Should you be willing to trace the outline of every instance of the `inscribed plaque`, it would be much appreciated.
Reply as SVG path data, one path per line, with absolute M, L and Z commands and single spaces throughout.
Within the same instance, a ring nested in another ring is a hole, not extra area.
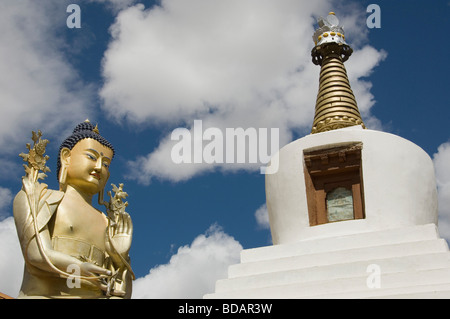
M 338 187 L 327 193 L 326 199 L 328 220 L 331 222 L 336 221 L 340 221 L 345 220 L 354 219 L 353 204 L 353 198 L 352 191 L 347 189 L 343 187 Z

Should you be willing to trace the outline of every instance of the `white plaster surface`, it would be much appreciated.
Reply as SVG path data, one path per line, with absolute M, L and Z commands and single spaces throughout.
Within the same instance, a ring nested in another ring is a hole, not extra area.
M 309 135 L 285 146 L 279 152 L 279 165 L 277 173 L 266 175 L 266 198 L 273 243 L 278 244 L 290 243 L 310 238 L 317 238 L 393 228 L 404 226 L 437 223 L 437 194 L 433 163 L 428 154 L 412 142 L 392 134 L 370 130 L 365 130 L 356 125 L 355 127 Z M 303 165 L 303 151 L 337 146 L 354 142 L 362 142 L 362 174 L 364 194 L 365 219 L 331 223 L 310 227 L 309 223 Z

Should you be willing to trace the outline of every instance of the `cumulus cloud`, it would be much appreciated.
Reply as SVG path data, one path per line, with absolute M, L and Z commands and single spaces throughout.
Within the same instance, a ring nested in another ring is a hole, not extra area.
M 3 121 L 0 127 L 0 155 L 10 154 L 17 151 L 17 147 L 25 146 L 21 143 L 29 139 L 28 135 L 34 130 L 41 129 L 47 137 L 54 136 L 75 120 L 79 121 L 80 116 L 86 117 L 91 113 L 87 108 L 94 91 L 82 83 L 73 67 L 67 62 L 64 52 L 65 46 L 58 35 L 65 29 L 66 8 L 64 2 L 55 0 L 40 2 L 29 0 L 21 1 L 1 1 L 0 6 L 0 44 L 2 48 L 0 52 L 0 95 L 2 103 L 1 108 Z
M 1 221 L 0 222 L 0 267 L 0 292 L 8 295 L 14 297 L 18 295 L 22 281 L 24 262 L 15 226 L 13 217 L 8 217 Z M 2 194 L 0 194 L 0 199 L 2 198 Z
M 438 151 L 433 156 L 433 160 L 435 167 L 437 187 L 438 189 L 439 213 L 439 222 L 438 220 L 440 235 L 448 241 L 450 241 L 450 141 L 442 144 L 438 147 Z
M 2 261 L 0 264 L 0 292 L 8 295 L 14 297 L 18 295 L 22 281 L 24 262 L 15 226 L 13 217 L 9 217 L 0 222 L 0 260 Z
M 11 191 L 6 188 L 0 187 L 0 262 L 0 292 L 8 295 L 14 297 L 18 295 L 22 280 L 24 263 L 13 217 L 10 216 L 13 197 Z
M 8 188 L 0 187 L 0 262 L 0 292 L 8 295 L 14 297 L 18 295 L 22 279 L 24 263 L 18 238 L 14 222 L 14 218 L 10 216 L 10 212 L 13 198 L 12 193 Z
M 171 0 L 162 2 L 162 6 L 147 10 L 141 4 L 120 13 L 112 30 L 113 41 L 105 55 L 104 74 L 106 82 L 101 94 L 105 101 L 105 107 L 115 116 L 120 118 L 124 116 L 135 122 L 154 121 L 174 122 L 212 111 L 217 108 L 233 107 L 238 102 L 253 101 L 254 94 L 276 88 L 277 81 L 282 81 L 293 65 L 297 65 L 301 53 L 307 53 L 307 47 L 303 48 L 297 38 L 303 34 L 310 42 L 310 34 L 304 32 L 305 26 L 312 32 L 310 9 L 302 11 L 302 7 L 291 2 L 255 1 L 208 1 L 200 0 L 188 1 Z M 318 6 L 309 4 L 313 8 Z
M 270 229 L 269 217 L 266 203 L 265 203 L 259 207 L 255 212 L 255 220 L 256 218 L 257 225 L 263 229 Z
M 179 248 L 176 254 L 172 256 L 168 264 L 156 266 L 150 270 L 149 274 L 136 280 L 133 285 L 133 298 L 138 299 L 149 298 L 158 299 L 171 298 L 194 299 L 201 298 L 208 293 L 214 292 L 215 282 L 219 279 L 226 278 L 228 266 L 239 262 L 239 257 L 242 247 L 235 239 L 224 232 L 220 227 L 213 225 L 206 233 L 198 236 L 194 240 L 191 244 Z
M 172 127 L 182 126 L 192 130 L 193 119 L 202 119 L 204 127 L 229 128 L 279 128 L 279 146 L 292 140 L 294 133 L 307 134 L 312 122 L 318 85 L 319 68 L 311 63 L 310 52 L 313 45 L 311 38 L 318 16 L 326 15 L 333 6 L 333 0 L 311 1 L 272 1 L 250 0 L 246 1 L 164 0 L 161 5 L 147 9 L 140 4 L 121 11 L 111 29 L 112 40 L 104 56 L 103 73 L 105 83 L 100 92 L 104 111 L 117 120 L 126 120 L 136 126 L 165 125 Z M 225 171 L 243 169 L 254 170 L 261 165 L 230 165 L 226 163 L 217 163 L 206 165 L 188 164 L 177 167 L 169 156 L 173 143 L 167 135 L 151 154 L 142 154 L 129 165 L 135 169 L 129 174 L 143 183 L 148 183 L 155 177 L 174 181 L 185 180 L 195 175 L 217 169 Z M 363 80 L 386 54 L 369 46 L 355 47 L 355 58 L 349 71 L 361 108 L 369 122 L 373 122 L 369 111 L 375 101 L 370 93 L 370 82 Z M 344 26 L 347 22 L 352 31 L 349 40 L 362 45 L 367 37 L 365 22 L 365 9 L 354 4 L 341 13 Z

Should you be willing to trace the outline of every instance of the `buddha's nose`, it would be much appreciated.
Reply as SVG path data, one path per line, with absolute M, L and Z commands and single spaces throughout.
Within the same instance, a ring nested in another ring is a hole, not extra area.
M 102 159 L 103 158 L 99 157 L 96 162 L 96 164 L 94 168 L 95 170 L 100 171 L 101 171 L 102 165 Z

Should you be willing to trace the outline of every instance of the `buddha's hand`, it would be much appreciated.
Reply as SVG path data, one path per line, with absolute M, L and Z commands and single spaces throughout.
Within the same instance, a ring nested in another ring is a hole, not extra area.
M 106 234 L 106 241 L 105 239 L 107 253 L 112 257 L 115 263 L 121 264 L 119 254 L 122 258 L 127 259 L 128 255 L 131 245 L 132 239 L 133 227 L 130 215 L 125 212 L 123 213 L 119 213 L 116 220 L 115 225 L 107 227 Z
M 85 276 L 93 276 L 104 275 L 109 276 L 113 273 L 110 270 L 103 268 L 92 263 L 87 262 L 83 262 L 81 265 L 81 274 Z

